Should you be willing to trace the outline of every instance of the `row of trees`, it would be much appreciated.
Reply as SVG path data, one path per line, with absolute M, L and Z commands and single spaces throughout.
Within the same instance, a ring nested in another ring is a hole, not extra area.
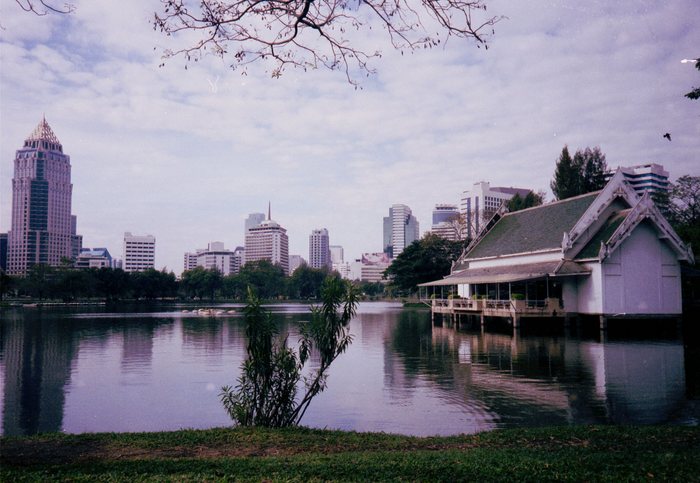
M 182 295 L 186 298 L 195 299 L 208 299 L 212 300 L 218 296 L 226 298 L 241 300 L 247 298 L 247 287 L 254 287 L 256 294 L 263 299 L 286 297 L 297 299 L 315 299 L 320 296 L 321 286 L 325 278 L 332 274 L 328 270 L 314 269 L 306 265 L 297 268 L 291 276 L 287 277 L 281 267 L 266 260 L 262 260 L 249 263 L 243 266 L 239 273 L 226 276 L 215 270 L 208 270 L 200 267 L 184 272 L 180 283 Z
M 261 299 L 287 298 L 294 299 L 316 299 L 320 297 L 322 284 L 327 277 L 340 278 L 337 272 L 315 269 L 302 265 L 288 278 L 282 268 L 267 261 L 247 263 L 238 274 L 224 276 L 216 270 L 208 270 L 200 267 L 184 272 L 178 281 L 172 272 L 151 269 L 141 272 L 126 272 L 120 269 L 101 268 L 97 269 L 74 269 L 68 266 L 56 267 L 41 264 L 33 266 L 26 277 L 12 277 L 0 271 L 0 298 L 11 293 L 21 297 L 30 297 L 40 300 L 58 300 L 69 301 L 96 298 L 108 301 L 127 300 L 149 300 L 171 298 L 210 300 L 221 298 L 239 300 L 245 300 L 250 286 Z M 384 285 L 380 283 L 356 283 L 355 288 L 363 295 L 373 297 L 385 295 Z
M 150 300 L 158 298 L 176 297 L 178 293 L 178 283 L 174 273 L 152 269 L 141 272 L 126 272 L 120 269 L 103 268 L 97 269 L 76 269 L 65 266 L 55 267 L 43 264 L 37 264 L 30 269 L 26 277 L 15 277 L 4 274 L 0 275 L 0 297 L 13 293 L 18 296 L 27 296 L 40 300 L 50 299 L 72 301 L 81 298 L 99 298 L 108 301 L 124 299 Z

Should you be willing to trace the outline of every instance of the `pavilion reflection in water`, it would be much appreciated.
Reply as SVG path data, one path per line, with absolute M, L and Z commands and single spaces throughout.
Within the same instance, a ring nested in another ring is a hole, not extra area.
M 532 413 L 550 414 L 563 422 L 591 423 L 644 424 L 662 423 L 673 420 L 681 413 L 686 402 L 685 385 L 684 347 L 679 341 L 657 342 L 603 342 L 572 340 L 565 338 L 522 337 L 493 333 L 470 334 L 435 325 L 432 329 L 432 342 L 434 346 L 446 346 L 456 354 L 460 368 L 455 370 L 455 379 L 466 394 L 473 393 L 499 406 L 492 409 L 503 419 L 524 417 L 523 406 L 531 405 Z M 518 400 L 520 404 L 509 407 L 508 400 Z

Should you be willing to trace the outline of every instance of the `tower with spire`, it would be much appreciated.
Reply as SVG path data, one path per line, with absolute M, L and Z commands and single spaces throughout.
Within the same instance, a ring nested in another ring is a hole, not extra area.
M 269 202 L 268 207 L 267 218 L 258 225 L 247 230 L 245 238 L 245 263 L 262 260 L 267 260 L 274 264 L 281 266 L 285 274 L 289 275 L 289 262 L 288 237 L 286 233 L 286 229 L 271 219 L 271 207 Z
M 58 266 L 66 259 L 72 259 L 75 254 L 75 223 L 71 216 L 72 187 L 70 157 L 63 152 L 63 146 L 44 117 L 25 141 L 23 147 L 17 150 L 14 163 L 12 219 L 11 229 L 8 235 L 8 274 L 25 275 L 32 266 L 39 264 Z

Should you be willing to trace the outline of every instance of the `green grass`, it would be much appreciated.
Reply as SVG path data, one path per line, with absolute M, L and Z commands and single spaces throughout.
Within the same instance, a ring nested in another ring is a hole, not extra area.
M 4 437 L 0 439 L 0 481 L 359 481 L 395 480 L 432 481 L 474 480 L 479 481 L 635 481 L 657 479 L 665 481 L 697 481 L 700 474 L 700 427 L 625 427 L 597 426 L 535 429 L 502 430 L 470 436 L 419 438 L 382 434 L 314 430 L 303 428 L 279 430 L 237 428 L 159 433 L 92 434 L 75 435 L 49 434 L 25 438 Z

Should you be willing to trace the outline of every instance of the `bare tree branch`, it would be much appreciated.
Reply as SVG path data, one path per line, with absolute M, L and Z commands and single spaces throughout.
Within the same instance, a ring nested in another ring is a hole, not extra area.
M 44 0 L 15 0 L 16 2 L 24 11 L 33 13 L 39 16 L 44 16 L 51 12 L 62 14 L 68 14 L 75 11 L 75 5 L 67 3 L 64 3 L 62 7 L 54 6 L 51 2 Z
M 200 0 L 198 4 L 187 0 L 161 0 L 161 10 L 154 13 L 153 28 L 169 36 L 188 33 L 200 34 L 187 46 L 163 52 L 163 60 L 183 55 L 187 62 L 197 61 L 208 53 L 232 61 L 231 68 L 236 69 L 259 60 L 270 60 L 275 64 L 271 74 L 278 78 L 286 67 L 313 69 L 323 67 L 333 70 L 342 70 L 350 83 L 357 86 L 356 75 L 368 75 L 375 72 L 369 64 L 372 59 L 381 57 L 380 51 L 360 46 L 350 33 L 370 30 L 377 20 L 389 36 L 392 47 L 400 51 L 433 48 L 453 37 L 473 41 L 478 47 L 487 45 L 486 40 L 501 17 L 491 17 L 485 14 L 486 6 L 482 0 Z

